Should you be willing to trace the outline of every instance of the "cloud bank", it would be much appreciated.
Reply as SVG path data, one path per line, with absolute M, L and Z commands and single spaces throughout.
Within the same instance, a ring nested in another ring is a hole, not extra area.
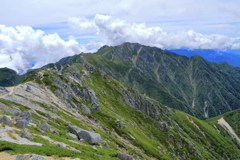
M 4 25 L 0 25 L 0 67 L 7 67 L 13 69 L 19 73 L 23 73 L 32 68 L 39 68 L 46 64 L 58 61 L 62 57 L 70 56 L 84 52 L 93 52 L 103 45 L 118 45 L 124 42 L 136 42 L 141 44 L 163 48 L 177 48 L 186 47 L 192 49 L 216 49 L 214 48 L 223 49 L 240 49 L 240 38 L 232 38 L 224 35 L 214 34 L 207 35 L 195 32 L 194 30 L 173 32 L 167 32 L 159 27 L 149 27 L 144 23 L 130 23 L 120 19 L 115 19 L 110 16 L 97 14 L 91 19 L 84 17 L 77 18 L 77 17 L 70 18 L 68 22 L 69 26 L 80 33 L 84 33 L 84 37 L 88 37 L 90 34 L 91 40 L 86 44 L 80 44 L 76 39 L 79 37 L 69 36 L 69 40 L 63 40 L 57 33 L 51 34 L 47 34 L 41 30 L 35 30 L 31 27 L 25 26 L 8 27 Z M 34 61 L 34 66 L 30 65 Z
M 239 40 L 240 38 L 231 38 L 223 35 L 215 34 L 205 35 L 196 32 L 192 30 L 167 33 L 162 28 L 158 27 L 147 27 L 145 23 L 138 23 L 140 24 L 132 23 L 127 23 L 126 21 L 119 19 L 115 19 L 110 16 L 97 14 L 92 20 L 90 20 L 84 17 L 78 18 L 74 17 L 69 19 L 69 25 L 74 28 L 80 31 L 86 31 L 86 28 L 88 28 L 88 31 L 95 31 L 97 35 L 101 36 L 104 44 L 111 45 L 118 45 L 124 42 L 135 42 L 147 45 L 160 47 L 161 48 L 175 48 L 186 47 L 192 49 L 213 49 L 217 48 L 221 49 L 226 48 L 236 49 L 240 49 L 240 45 Z
M 23 26 L 18 26 L 14 28 L 12 27 L 7 27 L 3 25 L 0 25 L 0 67 L 7 67 L 13 69 L 19 73 L 23 73 L 27 70 L 31 68 L 38 68 L 48 63 L 54 62 L 59 60 L 60 58 L 73 55 L 82 52 L 86 52 L 90 51 L 86 49 L 85 45 L 81 45 L 75 40 L 73 38 L 67 41 L 60 38 L 58 34 L 50 34 L 46 35 L 43 31 L 39 30 L 34 31 L 31 27 Z M 34 66 L 29 65 L 33 62 L 35 62 Z

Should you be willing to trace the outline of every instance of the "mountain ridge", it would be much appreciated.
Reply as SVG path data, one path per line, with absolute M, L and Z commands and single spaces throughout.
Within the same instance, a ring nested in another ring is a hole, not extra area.
M 87 62 L 84 56 L 91 56 L 91 54 L 75 56 L 63 63 L 49 64 L 36 71 L 24 79 L 23 83 L 13 87 L 7 88 L 1 91 L 0 108 L 2 117 L 9 118 L 13 123 L 11 128 L 7 122 L 1 122 L 1 128 L 11 130 L 3 133 L 8 134 L 10 139 L 16 138 L 14 142 L 18 141 L 19 127 L 20 123 L 24 117 L 28 119 L 29 125 L 25 125 L 25 131 L 29 132 L 32 136 L 32 142 L 36 142 L 42 144 L 42 146 L 34 146 L 18 145 L 13 143 L 1 141 L 5 139 L 1 136 L 0 145 L 0 150 L 10 150 L 15 153 L 32 153 L 51 156 L 52 155 L 78 157 L 85 159 L 123 159 L 127 157 L 131 159 L 222 159 L 238 159 L 240 154 L 236 140 L 226 133 L 225 137 L 221 134 L 212 126 L 205 122 L 178 110 L 173 109 L 161 104 L 155 100 L 151 99 L 128 86 L 122 84 L 98 68 Z M 99 137 L 100 134 L 102 140 L 96 144 L 86 139 L 80 134 L 82 130 L 86 133 Z M 28 116 L 21 117 L 21 115 L 28 115 Z M 218 128 L 223 131 L 225 128 Z
M 229 70 L 215 63 L 209 62 L 197 55 L 188 58 L 184 56 L 181 56 L 166 50 L 162 50 L 155 47 L 150 47 L 132 43 L 122 43 L 124 44 L 114 47 L 109 47 L 105 46 L 96 53 L 122 67 L 122 74 L 116 76 L 112 75 L 113 77 L 121 79 L 119 80 L 133 87 L 142 93 L 144 92 L 149 96 L 160 101 L 162 103 L 169 106 L 177 105 L 174 103 L 168 103 L 172 100 L 159 99 L 156 95 L 161 95 L 160 92 L 165 95 L 161 97 L 171 97 L 170 99 L 176 99 L 183 102 L 176 102 L 181 108 L 176 108 L 201 118 L 212 117 L 221 114 L 215 109 L 214 104 L 221 100 L 220 107 L 222 113 L 234 109 L 238 106 L 232 104 L 234 100 L 229 101 L 225 97 L 227 93 L 232 93 L 231 90 L 235 93 L 230 95 L 237 103 L 239 95 L 237 93 L 239 89 L 239 85 L 237 85 L 239 78 L 230 73 L 235 73 L 238 71 L 238 67 L 228 66 Z M 205 89 L 210 95 L 205 97 L 203 93 Z M 206 105 L 205 101 L 210 104 L 208 109 L 203 109 Z M 154 84 L 150 92 L 145 88 L 151 88 L 150 84 Z M 231 89 L 225 87 L 223 83 L 227 83 Z M 208 97 L 218 97 L 215 103 L 212 98 Z M 157 94 L 149 93 L 157 89 Z M 111 76 L 111 68 L 107 71 Z M 135 76 L 129 75 L 130 71 Z M 221 89 L 216 88 L 216 86 L 221 86 Z M 96 63 L 100 67 L 96 61 L 94 62 L 90 60 L 92 63 Z M 217 92 L 212 92 L 214 88 Z M 224 106 L 229 106 L 226 110 Z M 146 81 L 150 81 L 146 85 Z M 196 112 L 194 108 L 198 108 Z M 102 68 L 104 70 L 108 67 Z M 214 80 L 210 78 L 215 77 Z M 206 88 L 203 90 L 202 86 Z M 139 59 L 136 59 L 137 55 Z M 116 73 L 115 69 L 114 73 Z
M 240 92 L 240 86 L 238 85 L 240 81 L 240 68 L 232 66 L 224 62 L 218 63 L 210 62 L 197 55 L 190 57 L 182 56 L 172 52 L 155 47 L 150 47 L 135 43 L 130 43 L 126 42 L 121 45 L 115 46 L 114 47 L 104 46 L 95 53 L 93 54 L 83 54 L 79 57 L 78 55 L 63 58 L 56 63 L 59 65 L 52 64 L 48 64 L 59 68 L 60 69 L 62 65 L 70 63 L 77 57 L 78 59 L 78 63 L 88 63 L 96 67 L 129 86 L 131 86 L 139 92 L 157 100 L 163 104 L 178 109 L 202 119 L 216 116 L 222 113 L 239 108 L 238 107 Z

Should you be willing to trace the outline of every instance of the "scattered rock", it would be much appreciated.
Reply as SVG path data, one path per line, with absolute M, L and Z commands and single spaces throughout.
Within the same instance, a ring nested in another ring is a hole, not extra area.
M 50 129 L 50 125 L 47 123 L 45 122 L 43 123 L 39 126 L 42 131 L 49 131 Z
M 15 117 L 14 118 L 15 122 L 17 122 L 19 120 L 23 120 L 22 117 L 17 117 L 19 116 Z
M 176 145 L 178 149 L 182 149 L 182 143 L 181 142 L 177 142 Z
M 91 144 L 98 144 L 101 140 L 101 135 L 97 133 L 92 132 L 84 130 L 82 130 L 78 133 L 78 137 L 79 135 L 80 139 L 85 139 L 83 140 Z
M 24 119 L 20 119 L 18 120 L 17 120 L 15 125 L 19 128 L 20 128 L 24 129 L 25 127 L 28 122 Z
M 106 91 L 103 91 L 102 94 L 105 95 L 107 94 Z
M 89 71 L 95 72 L 96 70 L 96 69 L 93 65 L 87 63 L 85 64 L 85 68 L 88 72 Z
M 174 141 L 174 135 L 170 133 L 168 135 L 168 139 L 172 141 Z
M 101 111 L 101 109 L 100 105 L 95 102 L 94 101 L 91 105 L 91 107 L 95 110 Z
M 71 125 L 70 124 L 67 128 L 69 132 L 77 136 L 78 136 L 78 134 L 82 129 L 79 128 L 75 126 Z
M 134 160 L 132 156 L 127 154 L 125 154 L 119 151 L 117 157 L 122 160 Z
M 15 111 L 17 112 L 14 112 L 12 113 L 16 116 L 18 116 L 22 113 L 19 111 Z
M 177 156 L 173 153 L 172 153 L 169 155 L 173 158 L 175 158 Z
M 105 142 L 103 145 L 104 147 L 108 147 L 109 146 L 108 143 Z
M 68 149 L 68 150 L 77 152 L 82 153 L 81 151 L 77 150 L 78 149 L 71 147 L 73 148 Z
M 193 138 L 196 142 L 198 140 L 198 136 L 196 135 L 194 135 Z
M 50 132 L 59 136 L 60 135 L 59 132 L 54 129 L 50 128 Z
M 27 138 L 32 140 L 33 139 L 31 134 L 25 129 L 23 129 L 23 133 L 22 138 Z
M 91 113 L 91 111 L 86 105 L 82 104 L 81 107 L 89 116 Z
M 91 144 L 98 144 L 101 140 L 101 138 L 100 134 L 84 130 L 75 126 L 71 125 L 68 126 L 68 131 L 73 134 L 77 136 L 80 141 L 83 142 L 85 141 Z
M 165 121 L 160 123 L 161 125 L 160 130 L 166 132 L 167 132 L 169 128 L 166 122 Z
M 79 140 L 78 137 L 74 134 L 68 132 L 68 133 L 65 134 L 69 136 L 70 136 L 75 140 Z
M 118 127 L 125 129 L 127 128 L 126 124 L 117 119 L 116 118 L 117 126 Z
M 8 116 L 4 115 L 0 115 L 0 122 L 3 122 L 5 125 L 12 126 L 12 122 L 10 118 Z
M 74 78 L 80 79 L 81 77 L 80 72 L 75 70 L 74 70 L 73 74 Z
M 17 154 L 16 160 L 49 160 L 39 155 L 34 154 L 30 155 L 25 155 L 19 154 L 18 156 Z
M 54 142 L 53 144 L 57 145 L 57 146 L 62 148 L 66 148 L 66 144 L 59 142 Z
M 39 79 L 43 78 L 43 74 L 39 72 L 34 76 L 35 79 Z
M 177 123 L 175 121 L 174 125 L 177 130 L 181 129 Z
M 86 101 L 90 101 L 94 103 L 98 102 L 98 100 L 96 96 L 94 91 L 93 90 L 89 88 L 85 88 L 85 92 L 84 96 Z
M 31 89 L 31 88 L 28 84 L 26 90 L 26 91 L 30 91 Z
M 167 115 L 171 115 L 171 113 L 169 111 L 167 106 L 163 106 L 163 108 L 165 112 Z
M 104 78 L 106 77 L 106 73 L 105 72 L 101 72 L 101 77 Z
M 181 158 L 182 156 L 182 159 L 185 159 L 183 160 L 187 159 L 187 155 L 185 151 L 183 152 L 178 152 L 178 154 Z
M 28 125 L 30 123 L 32 116 L 30 112 L 28 111 L 24 111 L 20 114 L 22 114 L 22 119 L 25 119 L 27 121 L 26 125 Z

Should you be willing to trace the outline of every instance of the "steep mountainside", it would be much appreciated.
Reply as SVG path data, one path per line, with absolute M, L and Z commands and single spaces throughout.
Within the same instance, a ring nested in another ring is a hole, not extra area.
M 200 118 L 204 118 L 213 117 L 231 110 L 239 108 L 240 98 L 239 100 L 240 94 L 239 68 L 228 65 L 228 67 L 224 67 L 222 63 L 219 64 L 210 62 L 197 55 L 189 58 L 185 56 L 181 56 L 171 52 L 154 47 L 143 46 L 143 45 L 132 43 L 125 43 L 121 45 L 113 47 L 104 46 L 95 54 L 88 54 L 82 55 L 83 61 L 90 63 L 127 85 L 131 86 L 139 91 L 140 93 L 145 94 L 165 105 L 184 111 Z
M 26 73 L 22 75 L 18 75 L 16 72 L 16 71 L 13 70 L 8 68 L 0 68 L 0 86 L 6 87 L 8 86 L 12 86 L 18 84 L 26 77 L 30 74 L 34 72 L 36 70 L 30 70 Z
M 92 54 L 74 56 L 67 60 L 62 58 L 61 63 L 50 64 L 36 71 L 30 75 L 20 84 L 14 87 L 0 88 L 0 106 L 1 112 L 0 119 L 1 123 L 0 134 L 0 151 L 10 151 L 13 153 L 33 153 L 43 155 L 51 156 L 57 159 L 64 159 L 61 157 L 78 157 L 82 159 L 119 159 L 123 160 L 142 159 L 189 159 L 194 160 L 201 159 L 240 159 L 240 154 L 239 147 L 235 139 L 228 134 L 224 136 L 217 131 L 214 127 L 205 122 L 180 111 L 169 108 L 150 98 L 122 84 L 96 67 L 88 63 L 86 59 L 91 58 Z M 97 59 L 102 57 L 96 55 Z
M 77 62 L 81 64 L 88 63 L 96 67 L 105 72 L 109 75 L 125 84 L 125 85 L 130 86 L 137 90 L 142 94 L 145 94 L 163 104 L 185 112 L 202 119 L 216 116 L 223 113 L 239 108 L 240 98 L 240 67 L 234 67 L 225 62 L 217 63 L 210 62 L 197 55 L 191 57 L 181 56 L 169 51 L 160 49 L 155 47 L 150 47 L 134 43 L 123 43 L 124 44 L 115 47 L 103 46 L 96 54 L 82 54 Z M 8 86 L 13 83 L 16 84 L 21 79 L 28 74 L 21 76 L 17 76 L 15 72 L 6 78 L 1 80 L 1 86 Z M 80 56 L 76 56 L 68 57 L 61 59 L 57 64 L 57 68 L 64 64 L 69 66 L 75 58 Z M 6 73 L 0 70 L 0 71 L 0 75 L 4 75 Z
M 12 86 L 21 82 L 24 79 L 21 76 L 17 75 L 17 73 L 13 70 L 6 68 L 0 68 L 0 85 L 3 86 Z
M 240 137 L 240 130 L 239 121 L 240 113 L 240 109 L 236 109 L 238 110 L 231 111 L 218 116 L 213 118 L 207 119 L 206 122 L 207 122 L 213 126 L 220 123 L 218 122 L 224 119 L 225 123 L 227 123 L 227 125 L 224 125 L 223 126 L 226 130 L 226 128 L 228 124 L 230 126 L 234 133 L 233 135 L 228 128 L 227 131 L 231 133 L 229 134 L 234 137 L 232 138 L 235 138 L 240 139 L 237 137 Z M 240 140 L 238 142 L 240 145 Z

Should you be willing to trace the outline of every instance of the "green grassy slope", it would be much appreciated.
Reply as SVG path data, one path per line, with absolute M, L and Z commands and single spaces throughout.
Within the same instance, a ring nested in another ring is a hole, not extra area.
M 114 47 L 104 46 L 98 50 L 95 54 L 85 54 L 68 57 L 61 59 L 58 63 L 46 65 L 49 67 L 60 70 L 63 65 L 68 64 L 70 65 L 74 62 L 82 65 L 88 63 L 93 65 L 128 86 L 130 86 L 142 93 L 158 101 L 164 105 L 170 106 L 173 108 L 178 109 L 199 118 L 204 119 L 216 116 L 223 113 L 239 108 L 240 98 L 240 82 L 239 67 L 234 67 L 224 62 L 218 63 L 209 62 L 197 55 L 189 58 L 185 56 L 181 56 L 171 52 L 154 47 L 145 46 L 135 43 L 122 43 L 124 44 Z M 13 85 L 20 81 L 18 76 L 9 74 L 8 79 L 3 79 L 4 81 L 2 86 L 6 86 L 7 82 Z
M 95 132 L 100 133 L 104 140 L 108 142 L 110 147 L 101 149 L 93 156 L 92 153 L 94 151 L 89 144 L 77 146 L 79 149 L 85 151 L 81 154 L 76 154 L 72 155 L 86 159 L 97 159 L 102 156 L 106 159 L 116 158 L 117 150 L 125 149 L 135 157 L 141 159 L 173 159 L 173 157 L 180 159 L 224 159 L 228 158 L 233 159 L 240 159 L 240 152 L 234 140 L 229 137 L 225 137 L 217 132 L 214 127 L 203 121 L 177 110 L 167 109 L 161 104 L 142 95 L 146 101 L 149 101 L 160 110 L 160 119 L 157 120 L 148 115 L 151 109 L 150 107 L 145 110 L 137 110 L 125 104 L 123 89 L 128 90 L 132 97 L 139 97 L 139 93 L 124 85 L 107 75 L 103 78 L 101 74 L 96 68 L 96 71 L 88 72 L 88 76 L 83 76 L 84 83 L 83 87 L 73 81 L 70 85 L 79 89 L 86 87 L 92 88 L 95 92 L 98 99 L 98 103 L 101 107 L 101 111 L 92 110 L 89 102 L 83 100 L 79 97 L 75 97 L 72 102 L 78 107 L 83 103 L 91 109 L 92 113 L 91 115 L 86 114 L 80 107 L 77 109 L 90 119 L 101 123 L 101 128 L 85 123 L 80 119 L 76 118 L 70 113 L 64 112 L 58 109 L 58 114 L 71 123 L 83 128 L 92 128 Z M 67 73 L 71 73 L 79 72 L 83 75 L 87 72 L 83 71 L 84 65 L 79 63 L 79 57 L 72 58 L 67 64 L 63 64 L 64 68 L 60 75 L 50 71 L 45 71 L 44 76 L 41 82 L 34 80 L 34 82 L 47 85 L 54 93 L 60 86 L 51 80 L 54 77 L 58 77 L 62 80 L 63 86 L 69 83 Z M 59 129 L 60 137 L 58 138 L 48 133 L 44 134 L 60 141 L 65 142 L 66 123 L 55 119 L 51 118 L 47 122 Z M 127 128 L 121 128 L 116 123 L 116 118 L 126 124 Z M 162 129 L 162 122 L 167 123 L 168 129 L 164 131 Z M 98 59 L 94 55 L 92 61 Z M 36 133 L 34 128 L 28 128 Z M 14 151 L 19 152 L 18 150 L 10 147 Z M 33 150 L 30 152 L 40 153 Z M 75 146 L 75 145 L 68 142 L 70 145 Z M 57 154 L 53 152 L 47 154 Z M 90 57 L 93 55 L 85 55 Z M 36 119 L 40 117 L 35 116 Z
M 158 48 L 145 46 L 133 43 L 125 43 L 119 46 L 111 47 L 105 46 L 96 53 L 99 56 L 92 55 L 85 55 L 87 61 L 96 66 L 110 75 L 124 83 L 153 98 L 164 104 L 191 114 L 200 118 L 204 118 L 213 117 L 225 112 L 238 108 L 240 94 L 239 77 L 238 72 L 239 68 L 228 65 L 226 66 L 222 63 L 213 63 L 209 62 L 197 55 L 189 58 L 175 54 L 166 50 L 162 50 Z M 100 56 L 104 58 L 102 60 L 98 57 Z

